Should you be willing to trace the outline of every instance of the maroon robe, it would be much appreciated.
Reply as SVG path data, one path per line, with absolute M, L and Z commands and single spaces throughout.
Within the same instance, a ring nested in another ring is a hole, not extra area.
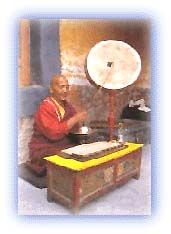
M 59 108 L 51 97 L 48 97 L 44 100 L 43 100 L 34 116 L 34 123 L 33 130 L 34 128 L 33 134 L 31 140 L 29 144 L 30 156 L 31 161 L 27 162 L 27 166 L 28 166 L 34 171 L 38 174 L 42 174 L 46 169 L 44 157 L 56 154 L 61 150 L 67 148 L 74 146 L 75 144 L 69 136 L 69 130 L 67 124 L 67 120 L 71 118 L 76 112 L 72 105 L 68 102 L 64 100 L 64 107 L 65 113 L 63 118 L 59 110 Z

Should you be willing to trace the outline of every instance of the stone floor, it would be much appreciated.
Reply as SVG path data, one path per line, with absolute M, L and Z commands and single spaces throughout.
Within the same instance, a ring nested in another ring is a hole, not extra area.
M 141 167 L 141 175 L 139 180 L 132 179 L 124 185 L 104 195 L 93 201 L 81 208 L 77 215 L 151 215 L 151 146 L 146 144 L 143 148 L 142 162 Z M 72 215 L 71 211 L 58 203 L 49 203 L 46 198 L 47 194 L 47 188 L 41 189 L 36 188 L 30 184 L 18 177 L 18 214 L 21 215 Z

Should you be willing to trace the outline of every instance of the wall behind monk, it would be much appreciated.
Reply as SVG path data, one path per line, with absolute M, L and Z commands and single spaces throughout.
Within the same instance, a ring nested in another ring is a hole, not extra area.
M 133 19 L 121 20 L 86 19 L 79 20 L 75 19 L 66 19 L 60 21 L 60 48 L 61 72 L 71 80 L 75 80 L 74 87 L 72 86 L 75 92 L 80 93 L 81 99 L 75 98 L 71 91 L 71 99 L 76 105 L 78 110 L 83 109 L 89 109 L 89 121 L 94 120 L 107 120 L 109 109 L 109 99 L 107 90 L 102 90 L 98 92 L 93 102 L 92 99 L 97 90 L 97 86 L 89 85 L 80 86 L 75 84 L 77 79 L 83 81 L 88 79 L 86 71 L 86 58 L 91 48 L 97 43 L 103 40 L 120 40 L 125 42 L 132 46 L 140 55 L 142 63 L 142 69 L 138 79 L 134 84 L 126 88 L 120 90 L 116 90 L 115 95 L 115 120 L 119 119 L 123 108 L 129 101 L 131 93 L 136 90 L 144 95 L 147 105 L 150 105 L 150 24 L 148 20 L 137 20 Z
M 150 88 L 150 81 L 149 77 L 150 65 L 149 42 L 150 42 L 149 33 L 149 22 L 144 20 L 92 20 L 88 19 L 84 20 L 76 20 L 66 19 L 60 21 L 60 45 L 61 67 L 61 71 L 69 77 L 73 77 L 85 79 L 87 78 L 85 71 L 86 58 L 91 48 L 97 43 L 103 40 L 120 40 L 125 42 L 129 44 L 134 48 L 135 48 L 140 55 L 142 60 L 142 70 L 138 80 L 135 84 L 138 86 Z
M 29 156 L 28 143 L 32 134 L 33 128 L 33 116 L 39 104 L 49 93 L 49 82 L 53 74 L 60 73 L 60 68 L 59 43 L 59 20 L 44 20 L 22 20 L 19 23 L 19 36 L 18 34 L 20 51 L 19 56 L 19 69 L 20 67 L 20 60 L 24 61 L 27 60 L 29 61 L 29 76 L 25 76 L 25 69 L 21 78 L 19 70 L 19 90 L 18 88 L 19 97 L 18 116 L 19 114 L 18 125 L 19 129 L 18 140 L 18 162 L 21 163 L 26 161 Z M 21 26 L 24 27 L 21 31 Z M 24 56 L 21 56 L 23 52 Z M 23 48 L 23 51 L 20 50 Z M 28 32 L 26 36 L 26 32 Z M 22 64 L 23 66 L 26 64 Z M 27 30 L 25 29 L 30 28 Z
M 142 70 L 138 79 L 134 84 L 126 88 L 116 91 L 115 96 L 115 119 L 118 120 L 124 106 L 128 103 L 132 90 L 139 90 L 145 93 L 148 104 L 150 104 L 150 50 L 149 46 L 150 40 L 150 26 L 148 21 L 142 20 L 106 20 L 82 19 L 48 20 L 29 20 L 30 33 L 29 31 L 30 40 L 29 49 L 30 75 L 26 78 L 30 80 L 25 81 L 23 75 L 19 81 L 19 162 L 25 162 L 29 156 L 28 147 L 28 143 L 32 133 L 33 119 L 33 115 L 42 99 L 49 94 L 48 89 L 50 79 L 54 73 L 61 73 L 67 76 L 71 85 L 69 98 L 78 110 L 84 109 L 88 110 L 88 121 L 99 120 L 107 120 L 109 112 L 109 101 L 108 91 L 101 89 L 92 102 L 92 98 L 98 89 L 95 85 L 90 84 L 86 71 L 86 58 L 91 48 L 97 43 L 103 40 L 121 40 L 126 42 L 136 49 L 141 56 L 142 64 Z

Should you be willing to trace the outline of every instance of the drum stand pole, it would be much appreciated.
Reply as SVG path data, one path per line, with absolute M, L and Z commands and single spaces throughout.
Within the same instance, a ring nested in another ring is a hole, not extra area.
M 109 113 L 109 126 L 110 140 L 111 142 L 114 138 L 114 102 L 115 90 L 111 90 L 113 89 L 109 90 L 109 110 L 110 108 Z

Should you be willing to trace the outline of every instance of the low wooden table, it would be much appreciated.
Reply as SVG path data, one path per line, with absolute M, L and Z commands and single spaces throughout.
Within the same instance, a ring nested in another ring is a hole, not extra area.
M 138 179 L 140 175 L 140 171 L 142 150 L 143 144 L 125 143 L 129 146 L 127 148 L 114 153 L 109 154 L 103 157 L 97 159 L 93 159 L 83 162 L 78 161 L 73 159 L 69 159 L 63 158 L 57 155 L 46 157 L 47 163 L 47 198 L 49 202 L 52 201 L 59 202 L 68 207 L 72 209 L 72 212 L 78 212 L 79 208 L 92 200 L 109 191 L 127 182 L 131 178 Z

